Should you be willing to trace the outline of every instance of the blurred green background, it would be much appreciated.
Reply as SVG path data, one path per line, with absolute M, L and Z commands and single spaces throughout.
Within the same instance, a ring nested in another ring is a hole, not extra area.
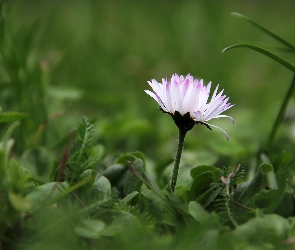
M 256 43 L 277 46 L 276 42 L 244 21 L 231 16 L 230 12 L 238 12 L 250 17 L 295 45 L 294 21 L 295 1 L 224 1 L 97 1 L 93 0 L 77 1 L 45 1 L 1 1 L 2 11 L 0 73 L 1 90 L 0 94 L 2 111 L 18 111 L 27 113 L 28 117 L 15 133 L 16 141 L 15 151 L 20 154 L 28 147 L 45 146 L 55 150 L 61 149 L 83 115 L 93 120 L 105 155 L 140 150 L 149 158 L 158 161 L 173 157 L 176 148 L 177 130 L 170 116 L 162 114 L 157 108 L 156 102 L 143 92 L 150 88 L 146 82 L 153 78 L 160 81 L 162 77 L 170 77 L 174 73 L 185 75 L 189 73 L 207 82 L 212 81 L 214 89 L 218 83 L 230 98 L 230 102 L 236 105 L 225 113 L 234 117 L 236 125 L 232 125 L 229 119 L 213 120 L 212 124 L 220 126 L 228 132 L 231 141 L 226 141 L 225 137 L 217 128 L 211 132 L 203 126 L 196 126 L 187 136 L 184 155 L 185 161 L 203 164 L 226 160 L 226 163 L 235 165 L 255 152 L 267 139 L 280 104 L 290 84 L 292 73 L 275 62 L 256 52 L 245 49 L 234 50 L 221 54 L 222 49 L 239 41 L 252 41 Z M 292 133 L 294 109 L 290 106 L 289 119 L 280 131 L 280 136 L 293 138 Z M 292 55 L 279 51 L 280 55 L 292 61 Z M 39 126 L 45 121 L 44 128 Z

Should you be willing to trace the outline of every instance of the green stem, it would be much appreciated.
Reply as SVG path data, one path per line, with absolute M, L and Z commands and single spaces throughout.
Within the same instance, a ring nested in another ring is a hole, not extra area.
M 275 122 L 269 137 L 266 150 L 267 149 L 268 151 L 271 147 L 274 141 L 274 139 L 278 131 L 280 125 L 284 117 L 287 106 L 290 100 L 293 95 L 295 88 L 295 74 L 294 74 L 290 87 L 284 100 L 281 106 Z
M 174 167 L 173 169 L 170 183 L 170 187 L 173 193 L 174 193 L 177 180 L 179 169 L 180 161 L 182 153 L 184 142 L 184 141 L 187 131 L 183 129 L 179 128 L 179 138 L 177 150 L 175 158 Z

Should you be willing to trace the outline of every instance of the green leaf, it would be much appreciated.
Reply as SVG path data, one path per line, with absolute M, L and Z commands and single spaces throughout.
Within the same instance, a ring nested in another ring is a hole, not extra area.
M 9 181 L 10 187 L 15 193 L 20 193 L 24 192 L 25 188 L 27 188 L 29 183 L 31 179 L 31 177 L 26 169 L 20 167 L 18 162 L 14 159 L 12 158 L 9 162 L 7 170 L 7 176 Z
M 7 112 L 0 114 L 0 123 L 5 123 L 18 121 L 22 120 L 27 117 L 27 115 L 23 113 L 15 112 Z
M 252 49 L 261 53 L 271 58 L 282 65 L 289 69 L 295 73 L 295 66 L 291 63 L 283 58 L 269 51 L 258 46 L 252 44 L 240 43 L 228 47 L 224 49 L 223 49 L 222 53 L 231 49 L 235 48 L 244 47 Z
M 176 218 L 176 214 L 174 209 L 169 205 L 168 201 L 166 201 L 157 196 L 153 191 L 149 190 L 142 190 L 142 195 L 147 198 L 150 202 L 149 207 L 149 211 L 161 222 L 168 225 L 175 226 L 177 225 Z
M 205 208 L 211 204 L 221 192 L 223 188 L 223 187 L 214 186 L 209 189 L 202 195 L 197 199 L 197 202 L 203 206 Z
M 68 184 L 65 182 L 60 183 L 56 182 L 52 182 L 37 187 L 30 193 L 26 196 L 26 198 L 33 206 L 34 207 L 42 205 L 42 204 L 59 196 L 62 192 L 68 188 Z
M 189 192 L 189 198 L 190 200 L 194 200 L 204 193 L 209 189 L 210 189 L 210 185 L 213 181 L 213 173 L 211 172 L 203 172 L 203 173 L 199 175 L 194 179 L 193 183 Z
M 80 226 L 78 226 L 74 228 L 73 231 L 76 235 L 86 238 L 91 239 L 97 239 L 101 236 L 95 232 L 92 231 L 87 228 Z
M 236 229 L 230 233 L 232 239 L 237 241 L 236 243 L 238 247 L 237 249 L 244 249 L 245 247 L 248 249 L 261 249 L 261 246 L 268 246 L 267 250 L 268 249 L 282 249 L 282 244 L 281 246 L 282 241 L 286 239 L 288 234 L 289 226 L 289 222 L 282 217 L 274 214 L 269 215 L 265 215 L 264 217 L 256 217 L 241 225 Z M 237 244 L 243 244 L 241 245 Z
M 194 179 L 199 175 L 205 172 L 218 172 L 218 169 L 215 167 L 213 166 L 201 165 L 196 167 L 192 169 L 191 168 L 190 174 L 193 179 Z
M 123 178 L 123 191 L 125 195 L 127 195 L 135 191 L 139 191 L 140 188 L 142 184 L 142 181 L 135 176 L 132 172 L 128 171 Z M 135 158 L 130 164 L 134 170 L 138 172 L 141 176 L 143 172 L 143 163 L 141 159 Z
M 78 180 L 78 182 L 89 179 L 89 178 L 93 178 L 93 181 L 91 181 L 87 183 L 84 185 L 83 186 L 83 190 L 86 189 L 91 188 L 93 186 L 95 179 L 96 175 L 97 177 L 97 172 L 95 170 L 91 169 L 86 169 L 88 170 L 83 171 Z
M 107 201 L 111 196 L 111 185 L 108 179 L 103 176 L 97 176 L 93 184 L 92 191 L 96 193 L 97 194 L 97 198 L 98 200 Z
M 254 204 L 254 200 L 253 198 L 255 194 L 259 193 L 263 184 L 263 176 L 260 167 L 252 179 L 244 183 L 243 183 L 236 188 L 231 198 L 233 200 L 237 202 L 246 207 L 253 208 Z M 245 208 L 239 206 L 232 202 L 230 203 L 232 208 L 235 212 L 235 214 L 238 218 L 247 211 Z
M 27 212 L 31 210 L 32 209 L 32 205 L 31 204 L 28 200 L 21 196 L 12 192 L 9 192 L 8 197 L 10 202 L 14 208 L 15 209 L 19 212 Z
M 97 238 L 101 237 L 101 233 L 106 227 L 105 223 L 99 220 L 87 219 L 83 220 L 83 221 L 81 226 L 78 226 L 74 228 L 74 233 L 82 237 L 88 238 L 91 239 L 99 239 Z
M 279 204 L 274 212 L 274 213 L 279 215 L 285 218 L 288 218 L 292 216 L 293 212 L 292 196 L 289 192 L 285 192 L 281 200 L 280 204 Z
M 135 159 L 137 158 L 142 160 L 143 164 L 143 168 L 145 169 L 145 158 L 143 153 L 139 151 L 137 151 L 135 152 L 127 153 L 122 155 L 117 159 L 116 163 L 124 165 L 126 165 L 127 160 L 128 161 L 131 162 Z
M 12 134 L 15 129 L 20 123 L 18 122 L 13 122 L 8 128 L 4 135 L 1 143 L 0 144 L 0 149 L 4 150 L 4 151 L 6 154 L 8 156 L 12 147 L 14 143 L 14 140 L 12 139 L 10 139 Z
M 256 207 L 257 208 L 261 209 L 264 213 L 272 213 L 278 205 L 278 203 L 281 199 L 281 194 L 280 196 L 281 191 L 277 189 L 272 189 L 270 190 L 261 190 L 258 194 L 254 195 L 253 199 Z
M 114 236 L 124 231 L 124 230 L 128 230 L 132 228 L 135 229 L 140 226 L 138 219 L 132 214 L 128 212 L 124 211 L 112 211 L 112 213 L 111 214 L 113 219 L 111 224 L 109 225 L 103 230 L 102 235 L 105 236 Z
M 195 220 L 203 224 L 207 224 L 205 223 L 209 220 L 210 216 L 206 210 L 197 202 L 195 201 L 191 201 L 188 206 L 188 210 Z
M 66 165 L 66 172 L 65 174 L 69 183 L 72 184 L 77 180 L 84 170 L 89 169 L 96 164 L 99 159 L 91 156 L 93 155 L 95 150 L 93 148 L 97 143 L 97 138 L 95 134 L 94 126 L 89 121 L 86 117 L 82 117 L 82 121 L 78 125 L 77 132 L 76 130 L 75 136 L 70 146 L 65 149 L 64 157 L 69 153 L 69 158 Z M 97 155 L 100 157 L 102 155 Z
M 273 166 L 267 163 L 262 163 L 259 168 L 260 168 L 262 172 L 264 175 L 274 171 L 274 170 Z
M 139 173 L 129 164 L 130 165 L 127 165 L 130 172 L 135 176 L 151 190 L 156 195 L 165 202 L 167 201 L 167 199 L 166 197 L 156 184 L 147 177 L 143 171 L 141 174 Z M 118 186 L 122 185 L 122 183 L 118 183 L 117 187 Z
M 97 139 L 95 135 L 94 125 L 89 122 L 89 121 L 86 117 L 82 117 L 82 121 L 78 124 L 78 126 L 75 137 L 72 142 L 71 147 L 70 153 L 71 155 L 69 162 L 73 162 L 73 165 L 75 162 L 75 166 L 83 165 L 88 152 L 91 148 L 97 144 Z
M 134 229 L 136 230 L 140 225 L 139 221 L 138 220 L 134 215 L 129 212 L 120 210 L 112 210 L 108 209 L 106 210 L 102 210 L 94 215 L 91 220 L 102 221 L 104 222 L 106 226 L 105 227 L 100 233 L 101 236 L 114 236 L 125 231 L 129 232 L 129 230 Z M 90 230 L 92 226 L 92 222 L 89 223 L 91 224 L 86 226 Z M 95 221 L 93 224 L 94 228 L 95 226 Z M 101 228 L 103 226 L 100 226 L 100 230 Z
M 19 124 L 19 122 L 14 122 L 14 123 L 10 125 L 4 135 L 2 140 L 0 144 L 0 185 L 1 185 L 4 179 L 6 174 L 7 164 L 7 160 L 9 156 L 11 150 L 14 143 L 14 140 L 10 138 L 14 130 Z
M 124 174 L 128 170 L 126 166 L 122 164 L 115 164 L 111 166 L 110 166 L 104 171 L 103 176 L 104 176 L 109 180 L 113 187 L 114 186 L 118 183 L 118 182 L 120 179 Z
M 263 190 L 257 194 L 253 197 L 255 204 L 256 207 L 260 209 L 265 213 L 275 213 L 287 218 L 287 217 L 291 216 L 293 211 L 292 198 L 291 194 L 287 192 L 284 192 L 284 190 L 276 189 L 272 189 L 270 190 Z
M 84 221 L 83 219 L 83 226 L 88 229 L 94 231 L 92 232 L 100 233 L 103 229 L 104 231 L 105 225 L 102 221 L 98 220 L 89 219 L 85 219 Z
M 128 205 L 134 198 L 138 196 L 139 192 L 135 191 L 131 193 L 126 196 L 121 200 L 120 199 L 120 203 L 123 203 Z
M 177 211 L 181 213 L 187 215 L 185 214 L 189 214 L 189 212 L 187 206 L 182 203 L 182 202 L 175 194 L 168 192 L 166 196 L 168 201 L 173 208 Z
M 280 165 L 276 172 L 271 172 L 266 175 L 273 174 L 276 182 L 276 188 L 268 190 L 263 190 L 254 196 L 255 205 L 263 210 L 264 213 L 276 213 L 281 215 L 285 217 L 291 216 L 293 208 L 291 196 L 292 195 L 287 192 L 289 184 L 288 181 L 290 174 L 288 170 L 289 166 L 284 165 Z M 262 170 L 264 163 L 260 167 Z
M 290 49 L 294 51 L 295 50 L 295 46 L 294 46 L 288 42 L 272 32 L 261 25 L 254 21 L 248 17 L 239 13 L 233 12 L 231 14 L 236 17 L 243 19 L 249 22 L 256 27 L 261 30 L 265 33 L 267 34 L 284 45 Z

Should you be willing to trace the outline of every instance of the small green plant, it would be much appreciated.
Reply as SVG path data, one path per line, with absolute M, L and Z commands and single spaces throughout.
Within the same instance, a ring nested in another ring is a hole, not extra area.
M 98 79 L 102 83 L 99 95 L 92 93 L 92 73 L 85 65 L 81 65 L 86 86 L 91 90 L 66 88 L 62 90 L 56 85 L 49 86 L 49 76 L 55 81 L 61 80 L 56 76 L 69 74 L 62 64 L 55 68 L 58 60 L 62 61 L 60 51 L 49 52 L 37 42 L 50 31 L 50 27 L 42 31 L 40 22 L 36 21 L 26 25 L 13 20 L 21 3 L 0 0 L 0 85 L 1 89 L 0 134 L 0 249 L 178 249 L 293 249 L 295 240 L 294 199 L 294 142 L 279 128 L 292 126 L 292 101 L 295 85 L 294 77 L 273 123 L 269 124 L 269 131 L 263 128 L 258 132 L 261 134 L 253 148 L 246 139 L 237 142 L 237 135 L 244 133 L 251 135 L 253 128 L 243 132 L 241 122 L 230 127 L 208 124 L 211 119 L 229 117 L 222 112 L 236 112 L 234 118 L 242 108 L 238 105 L 233 109 L 227 97 L 217 87 L 210 98 L 211 83 L 205 85 L 191 76 L 173 75 L 170 81 L 163 79 L 161 84 L 154 80 L 149 83 L 153 91 L 146 91 L 158 104 L 160 109 L 171 116 L 178 129 L 179 139 L 174 162 L 168 149 L 174 142 L 171 138 L 174 127 L 164 115 L 157 120 L 141 119 L 142 112 L 149 118 L 149 105 L 138 108 L 138 96 L 131 91 L 129 96 L 110 94 L 103 88 L 115 78 L 105 84 L 104 74 L 112 67 L 120 67 L 132 74 L 143 70 L 141 61 L 132 56 L 111 61 L 102 55 L 111 48 L 113 54 L 122 52 L 113 50 L 113 45 L 121 39 L 104 36 L 103 42 L 95 37 L 97 30 L 88 38 L 96 45 L 106 41 L 107 45 L 101 54 L 103 63 L 95 65 L 100 73 Z M 238 43 L 222 50 L 244 47 L 260 52 L 295 73 L 295 67 L 291 62 L 263 47 L 250 43 Z M 237 13 L 232 15 L 246 21 L 281 44 L 278 50 L 294 54 L 295 46 L 249 18 Z M 78 123 L 80 113 L 71 113 L 71 104 L 84 111 L 84 102 L 106 106 L 106 113 L 90 114 L 96 119 L 88 119 L 84 115 Z M 230 141 L 207 138 L 206 131 L 196 137 L 191 130 L 196 125 L 203 125 L 209 129 L 218 128 L 229 138 L 223 127 L 230 135 Z M 97 4 L 93 2 L 80 4 L 92 13 L 91 22 L 95 22 L 98 17 L 91 12 Z M 105 26 L 110 34 L 115 30 L 112 23 Z M 85 36 L 78 33 L 75 46 L 82 40 Z M 68 21 L 72 19 L 68 12 L 64 11 Z M 122 87 L 116 82 L 115 87 L 120 92 Z M 227 153 L 218 155 L 221 147 Z M 70 67 L 71 73 L 80 69 Z M 231 95 L 235 103 L 237 95 Z M 253 125 L 259 127 L 260 121 Z M 244 144 L 242 150 L 237 146 Z M 192 136 L 186 136 L 189 130 Z

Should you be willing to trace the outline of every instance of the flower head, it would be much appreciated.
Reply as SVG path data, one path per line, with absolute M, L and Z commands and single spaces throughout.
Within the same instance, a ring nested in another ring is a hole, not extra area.
M 203 80 L 194 79 L 189 73 L 186 77 L 173 74 L 170 82 L 166 79 L 162 78 L 162 83 L 159 83 L 154 79 L 148 82 L 153 91 L 145 90 L 146 93 L 156 100 L 159 105 L 159 107 L 162 111 L 171 115 L 178 127 L 187 131 L 193 128 L 194 124 L 205 124 L 211 131 L 211 126 L 220 129 L 225 133 L 227 140 L 229 140 L 228 134 L 221 128 L 206 122 L 215 118 L 228 117 L 234 122 L 234 118 L 220 114 L 233 106 L 233 105 L 229 103 L 229 97 L 223 95 L 223 90 L 218 93 L 218 85 L 217 85 L 209 102 L 211 82 L 206 86 L 203 84 Z

